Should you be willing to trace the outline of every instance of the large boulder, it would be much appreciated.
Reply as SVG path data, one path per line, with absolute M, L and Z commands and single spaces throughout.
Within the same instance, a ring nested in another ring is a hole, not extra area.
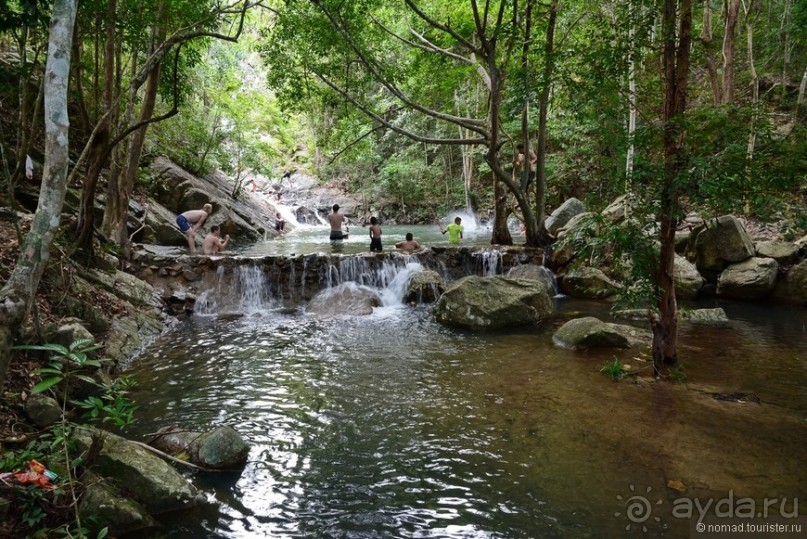
M 154 446 L 168 453 L 185 453 L 191 462 L 202 467 L 212 469 L 234 469 L 242 467 L 245 463 L 249 451 L 249 447 L 240 435 L 232 428 L 228 426 L 220 426 L 206 433 L 185 431 L 178 431 L 174 432 L 170 430 L 163 432 L 152 442 Z
M 646 343 L 652 338 L 649 331 L 636 328 L 632 326 L 609 323 L 604 322 L 594 317 L 585 317 L 568 321 L 556 331 L 553 337 L 553 341 L 556 345 L 566 348 L 576 349 L 599 348 L 629 348 L 641 342 Z
M 566 200 L 563 204 L 552 212 L 545 220 L 545 226 L 547 230 L 551 235 L 555 236 L 559 230 L 563 227 L 570 221 L 572 217 L 585 212 L 585 207 L 582 202 L 575 198 L 571 198 Z
M 696 267 L 710 282 L 714 282 L 717 275 L 730 264 L 746 260 L 754 256 L 755 252 L 752 240 L 742 224 L 737 218 L 731 215 L 727 215 L 706 221 L 704 228 L 700 230 L 695 238 L 694 250 Z
M 681 256 L 676 254 L 674 260 L 674 279 L 676 296 L 685 299 L 696 298 L 705 281 L 698 271 L 696 266 Z
M 795 243 L 783 241 L 762 241 L 757 243 L 755 247 L 757 256 L 765 258 L 771 258 L 776 260 L 780 264 L 787 265 L 792 263 L 799 259 L 799 248 Z
M 573 269 L 560 278 L 560 285 L 563 292 L 571 296 L 581 298 L 600 299 L 604 299 L 614 295 L 619 291 L 620 286 L 599 269 L 586 266 Z
M 773 298 L 778 302 L 800 305 L 807 305 L 807 259 L 800 262 L 792 266 L 785 276 L 777 284 L 773 293 Z
M 178 227 L 176 223 L 176 218 L 178 214 L 155 202 L 151 202 L 146 213 L 145 226 L 141 236 L 137 239 L 144 243 L 182 247 L 187 247 L 188 242 L 187 237 Z M 197 245 L 201 245 L 202 238 L 197 235 Z
M 515 279 L 521 279 L 538 281 L 544 283 L 553 293 L 557 293 L 557 280 L 552 271 L 545 267 L 534 264 L 521 264 L 510 269 L 506 274 L 507 277 Z
M 717 285 L 717 296 L 728 297 L 742 299 L 760 299 L 768 295 L 774 288 L 778 271 L 780 265 L 772 258 L 758 258 L 754 257 L 739 263 L 732 264 L 720 274 Z
M 624 219 L 626 212 L 626 195 L 621 195 L 605 208 L 600 214 L 610 222 L 615 222 Z
M 346 282 L 337 286 L 323 290 L 314 296 L 309 303 L 306 309 L 308 313 L 324 316 L 359 316 L 372 314 L 373 308 L 382 305 L 381 298 L 375 290 L 369 287 L 350 282 Z
M 404 301 L 409 304 L 430 303 L 437 301 L 446 288 L 446 284 L 443 278 L 436 271 L 430 270 L 425 270 L 413 274 L 408 281 L 406 290 L 404 296 Z
M 500 276 L 481 277 L 477 276 L 467 276 L 451 284 L 435 306 L 435 314 L 438 321 L 445 325 L 476 330 L 486 330 L 530 324 L 544 320 L 552 316 L 554 309 L 551 289 L 542 282 L 530 280 L 512 279 Z
M 75 430 L 75 438 L 79 452 L 87 452 L 91 446 L 93 436 L 103 436 L 103 445 L 95 462 L 96 471 L 101 475 L 110 479 L 117 485 L 125 487 L 126 491 L 152 514 L 172 511 L 191 507 L 203 503 L 205 499 L 178 471 L 153 453 L 138 445 L 114 434 L 85 427 Z
M 561 241 L 564 238 L 572 231 L 583 223 L 586 219 L 590 217 L 595 214 L 589 212 L 583 212 L 575 215 L 563 226 L 557 231 L 556 238 Z

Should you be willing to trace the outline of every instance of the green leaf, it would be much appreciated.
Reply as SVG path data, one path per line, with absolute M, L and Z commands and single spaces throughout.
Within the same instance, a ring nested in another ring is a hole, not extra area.
M 17 350 L 38 350 L 55 352 L 61 355 L 68 355 L 68 349 L 61 345 L 53 343 L 49 343 L 42 345 L 21 345 L 12 347 L 12 349 Z
M 96 380 L 89 376 L 80 374 L 76 374 L 73 376 L 78 379 L 94 385 L 101 385 Z
M 49 389 L 53 386 L 59 383 L 64 379 L 60 376 L 56 376 L 54 377 L 48 378 L 37 384 L 31 390 L 32 394 L 36 394 L 41 393 Z

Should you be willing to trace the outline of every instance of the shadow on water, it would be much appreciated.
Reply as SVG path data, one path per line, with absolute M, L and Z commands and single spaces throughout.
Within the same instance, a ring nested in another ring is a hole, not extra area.
M 804 440 L 807 427 L 807 347 L 803 309 L 727 307 L 732 321 L 727 327 L 682 325 L 680 353 L 689 380 L 684 384 L 656 383 L 642 376 L 649 368 L 648 355 L 634 351 L 569 351 L 552 346 L 551 335 L 562 322 L 579 311 L 606 318 L 608 306 L 562 299 L 558 319 L 535 328 L 483 334 L 450 330 L 434 323 L 427 308 L 382 307 L 370 316 L 319 318 L 302 313 L 266 312 L 233 321 L 197 316 L 157 342 L 134 366 L 132 375 L 140 382 L 136 431 L 145 434 L 169 423 L 200 430 L 220 423 L 234 426 L 252 445 L 249 462 L 241 474 L 201 474 L 194 479 L 216 504 L 171 517 L 160 537 L 450 537 L 454 538 L 615 537 L 625 535 L 628 525 L 650 537 L 685 537 L 689 521 L 670 514 L 678 498 L 718 499 L 731 491 L 735 496 L 805 498 Z M 599 371 L 603 364 L 617 356 L 643 374 L 614 383 Z M 651 503 L 642 520 L 629 520 L 626 500 L 638 494 Z M 717 401 L 711 396 L 714 392 L 756 394 L 760 402 Z

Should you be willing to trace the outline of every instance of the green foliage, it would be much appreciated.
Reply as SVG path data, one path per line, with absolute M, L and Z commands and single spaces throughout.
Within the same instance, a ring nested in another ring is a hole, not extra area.
M 626 372 L 625 366 L 615 356 L 613 362 L 606 362 L 600 370 L 600 372 L 603 372 L 615 381 L 617 381 L 621 379 L 625 376 Z
M 669 370 L 668 375 L 670 379 L 673 383 L 685 383 L 688 379 L 684 365 L 682 363 L 678 363 L 676 366 Z
M 104 422 L 111 422 L 118 427 L 128 426 L 134 420 L 133 415 L 138 407 L 126 397 L 133 384 L 131 378 L 122 376 L 115 379 L 111 385 L 104 386 L 104 393 L 100 396 L 91 396 L 82 401 L 73 401 L 74 405 L 85 410 L 83 417 L 92 420 Z
M 71 377 L 90 383 L 95 384 L 95 380 L 79 371 L 89 368 L 99 368 L 103 361 L 90 358 L 89 353 L 103 347 L 100 345 L 95 345 L 92 339 L 80 339 L 73 342 L 67 347 L 53 343 L 41 345 L 26 345 L 14 346 L 15 350 L 35 350 L 51 352 L 49 363 L 35 372 L 43 378 L 32 390 L 33 394 L 41 393 Z

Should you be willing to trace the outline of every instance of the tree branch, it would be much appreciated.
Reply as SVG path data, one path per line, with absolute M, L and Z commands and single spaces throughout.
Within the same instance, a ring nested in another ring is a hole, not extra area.
M 368 69 L 374 78 L 400 100 L 414 109 L 427 115 L 448 122 L 465 126 L 470 130 L 485 136 L 485 121 L 458 117 L 430 109 L 414 101 L 408 97 L 395 85 L 388 80 L 376 69 L 371 61 L 351 38 L 349 33 L 321 3 L 315 1 L 315 3 L 326 16 L 333 26 L 342 36 L 345 41 L 358 56 L 359 61 Z M 330 80 L 325 83 L 331 85 Z M 319 77 L 323 76 L 315 73 Z
M 433 27 L 446 33 L 452 37 L 458 42 L 476 54 L 481 55 L 482 51 L 472 43 L 459 34 L 448 26 L 438 22 L 430 17 L 417 7 L 412 0 L 405 0 L 406 3 L 420 18 Z
M 365 105 L 357 100 L 346 91 L 332 82 L 324 76 L 314 71 L 313 74 L 329 87 L 339 93 L 366 114 L 384 126 L 393 131 L 403 135 L 415 141 L 427 143 L 448 145 L 449 144 L 486 144 L 486 138 L 467 139 L 441 139 L 421 136 L 399 127 L 391 123 L 371 110 Z M 473 129 L 464 123 L 460 122 L 451 122 L 473 131 L 478 131 L 478 127 Z

